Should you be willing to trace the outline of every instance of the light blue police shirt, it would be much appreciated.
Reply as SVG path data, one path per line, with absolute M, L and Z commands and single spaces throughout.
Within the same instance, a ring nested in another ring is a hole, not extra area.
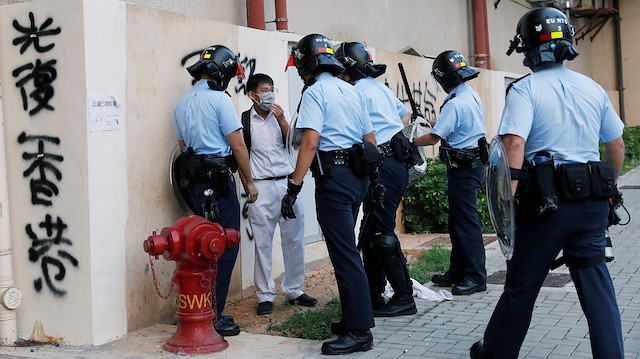
M 515 83 L 508 93 L 499 129 L 499 135 L 510 134 L 519 136 L 526 140 L 525 147 L 525 158 L 531 160 L 535 153 L 545 151 L 552 153 L 557 163 L 600 161 L 599 141 L 608 142 L 620 137 L 623 131 L 624 125 L 614 110 L 604 89 L 590 78 L 565 68 L 562 64 L 544 63 L 532 74 Z
M 478 139 L 485 136 L 486 131 L 483 110 L 483 106 L 479 95 L 469 86 L 464 82 L 452 90 L 445 100 L 446 104 L 442 108 L 440 114 L 431 132 L 433 134 L 445 139 L 452 148 L 461 149 L 475 148 L 478 147 Z
M 230 98 L 225 92 L 212 90 L 208 87 L 207 80 L 200 80 L 194 87 L 180 98 L 174 108 L 174 123 L 177 140 L 183 140 L 187 146 L 192 147 L 196 154 L 205 154 L 222 157 L 230 155 L 230 148 L 226 136 L 235 131 L 243 128 Z
M 355 87 L 361 94 L 364 99 L 374 131 L 376 139 L 379 145 L 389 142 L 394 135 L 403 130 L 404 126 L 401 120 L 408 112 L 406 107 L 394 94 L 389 88 L 379 81 L 371 77 L 365 77 L 355 82 Z
M 317 77 L 316 82 L 303 92 L 296 128 L 301 129 L 313 129 L 320 134 L 318 149 L 324 151 L 328 151 L 351 148 L 354 144 L 362 142 L 363 135 L 372 132 L 373 128 L 362 97 L 358 91 L 350 84 L 333 76 L 329 72 L 324 72 Z

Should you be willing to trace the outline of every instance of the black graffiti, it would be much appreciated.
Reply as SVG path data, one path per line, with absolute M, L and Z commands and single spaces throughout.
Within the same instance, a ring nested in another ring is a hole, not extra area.
M 54 95 L 54 89 L 52 85 L 57 76 L 57 72 L 55 69 L 56 60 L 50 60 L 43 64 L 38 58 L 34 64 L 29 63 L 14 69 L 12 73 L 14 78 L 18 78 L 23 71 L 32 70 L 15 83 L 16 87 L 20 88 L 23 104 L 23 108 L 26 112 L 28 108 L 28 102 L 27 93 L 25 86 L 29 81 L 33 80 L 34 90 L 29 93 L 29 97 L 36 101 L 37 105 L 28 112 L 32 116 L 44 109 L 53 111 L 54 107 L 48 104 Z
M 425 119 L 435 121 L 437 116 L 435 110 L 436 95 L 429 90 L 429 83 L 425 79 L 424 84 L 424 90 L 422 87 L 422 82 L 410 84 L 411 90 L 411 94 L 419 110 L 425 117 Z M 396 86 L 396 95 L 400 101 L 409 106 L 409 100 L 406 94 L 405 86 L 401 83 L 397 83 Z M 385 84 L 389 84 L 385 78 Z
M 52 202 L 46 198 L 51 198 L 59 193 L 58 188 L 47 176 L 47 173 L 51 173 L 59 182 L 63 176 L 54 163 L 64 161 L 63 156 L 45 152 L 45 143 L 60 145 L 60 139 L 56 137 L 37 135 L 28 135 L 23 131 L 18 137 L 18 141 L 21 145 L 27 142 L 37 142 L 38 147 L 37 152 L 23 152 L 22 158 L 27 161 L 32 161 L 29 167 L 23 172 L 23 176 L 26 178 L 32 175 L 37 170 L 38 178 L 32 178 L 30 182 L 31 194 L 31 201 L 33 205 L 38 205 L 51 206 Z
M 246 77 L 247 79 L 253 75 L 254 75 L 256 66 L 256 59 L 254 58 L 251 59 L 246 56 L 239 62 L 245 71 Z M 235 89 L 235 93 L 237 94 L 241 92 L 245 95 L 247 94 L 246 83 L 244 79 L 239 78 L 238 82 L 239 84 Z
M 244 200 L 243 207 L 241 212 L 242 218 L 248 221 L 249 216 L 248 215 L 249 208 L 249 204 L 246 200 L 248 197 L 246 193 L 242 193 L 241 196 Z M 248 238 L 251 241 L 253 241 L 254 237 L 252 230 L 250 226 L 246 226 L 245 230 Z
M 54 29 L 46 29 L 51 25 L 53 21 L 51 18 L 47 18 L 43 24 L 38 27 L 35 24 L 34 14 L 30 11 L 29 15 L 30 23 L 29 27 L 22 26 L 15 18 L 13 22 L 13 28 L 25 35 L 14 38 L 13 43 L 14 46 L 21 44 L 20 53 L 23 54 L 30 45 L 33 44 L 36 51 L 40 53 L 46 52 L 52 49 L 56 45 L 52 43 L 41 47 L 40 41 L 42 37 L 56 35 L 61 32 L 60 26 Z
M 57 274 L 52 278 L 59 282 L 65 278 L 66 273 L 66 269 L 62 260 L 70 262 L 73 267 L 78 267 L 78 260 L 68 252 L 63 249 L 52 250 L 52 247 L 71 246 L 72 242 L 63 236 L 63 232 L 67 229 L 67 226 L 59 216 L 54 222 L 51 215 L 47 214 L 44 221 L 39 223 L 38 227 L 45 230 L 46 234 L 45 238 L 39 238 L 33 229 L 32 225 L 28 224 L 25 228 L 27 234 L 31 241 L 31 246 L 29 249 L 29 260 L 35 263 L 41 261 L 42 277 L 34 280 L 34 287 L 38 293 L 43 289 L 43 279 L 49 289 L 55 296 L 63 296 L 67 294 L 66 290 L 58 288 L 51 279 L 50 266 L 57 268 Z M 55 252 L 59 258 L 55 258 L 50 255 L 50 252 Z

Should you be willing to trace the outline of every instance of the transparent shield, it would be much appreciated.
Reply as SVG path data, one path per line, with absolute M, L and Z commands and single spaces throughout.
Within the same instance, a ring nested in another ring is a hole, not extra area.
M 404 133 L 411 143 L 416 138 L 430 133 L 432 128 L 426 119 L 418 117 L 405 128 Z M 418 153 L 419 153 L 423 161 L 423 164 L 416 165 L 409 169 L 409 181 L 411 182 L 422 177 L 426 170 L 427 165 L 426 158 L 427 158 L 424 146 L 417 146 Z
M 491 221 L 498 237 L 500 247 L 507 260 L 510 260 L 513 254 L 515 234 L 515 207 L 514 198 L 512 192 L 510 171 L 505 149 L 499 136 L 495 136 L 491 142 L 489 155 L 490 159 L 487 171 L 486 192 Z
M 298 116 L 298 112 L 295 112 L 291 120 L 290 126 L 286 138 L 286 147 L 288 155 L 288 159 L 294 169 L 296 165 L 300 144 L 302 140 L 302 131 L 296 128 Z
M 187 201 L 184 196 L 187 194 L 184 191 L 180 189 L 178 177 L 176 171 L 174 164 L 181 152 L 177 143 L 173 149 L 170 156 L 169 171 L 169 182 L 171 195 L 174 202 L 181 215 L 185 216 L 194 214 L 193 210 L 189 206 Z

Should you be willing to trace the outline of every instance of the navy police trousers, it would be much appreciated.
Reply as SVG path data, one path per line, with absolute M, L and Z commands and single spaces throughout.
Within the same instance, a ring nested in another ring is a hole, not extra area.
M 236 261 L 239 250 L 239 244 L 237 246 L 225 249 L 222 255 L 217 262 L 216 294 L 216 301 L 217 317 L 219 320 L 224 308 L 232 272 Z M 219 224 L 224 228 L 235 228 L 240 234 L 240 210 L 234 177 L 230 174 L 228 178 L 229 193 L 225 196 L 220 196 L 216 193 L 213 194 L 217 200 L 217 204 L 220 217 Z M 210 182 L 206 181 L 193 184 L 188 188 L 192 203 L 200 208 L 200 204 L 206 202 L 206 197 L 203 192 L 207 189 L 213 189 L 215 193 L 215 186 Z M 202 216 L 201 210 L 197 210 L 196 214 Z
M 496 358 L 517 358 L 530 323 L 536 298 L 551 266 L 561 249 L 565 258 L 586 258 L 595 256 L 605 250 L 605 231 L 607 224 L 608 204 L 606 200 L 588 200 L 574 203 L 560 203 L 558 210 L 554 213 L 536 214 L 517 210 L 514 254 L 511 260 L 507 261 L 507 273 L 504 291 L 487 326 L 484 337 L 484 348 Z M 618 359 L 624 357 L 622 338 L 621 321 L 611 278 L 604 260 L 600 264 L 583 267 L 569 268 L 584 313 L 587 319 L 592 350 L 594 358 Z
M 374 326 L 373 312 L 367 280 L 359 252 L 356 247 L 354 229 L 359 207 L 366 193 L 368 185 L 368 180 L 367 176 L 356 177 L 348 166 L 331 166 L 332 176 L 321 178 L 316 178 L 316 193 L 315 193 L 317 217 L 324 236 L 330 259 L 334 267 L 341 303 L 343 321 L 347 330 L 351 331 L 368 329 Z

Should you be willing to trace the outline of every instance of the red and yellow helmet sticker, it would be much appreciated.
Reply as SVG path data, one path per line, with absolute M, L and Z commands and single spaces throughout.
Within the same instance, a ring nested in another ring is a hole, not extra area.
M 325 47 L 321 47 L 316 50 L 321 53 L 326 53 L 333 54 L 334 52 L 332 48 Z
M 554 39 L 563 38 L 563 32 L 561 31 L 557 31 L 549 33 L 539 35 L 539 40 L 542 41 L 546 41 Z

